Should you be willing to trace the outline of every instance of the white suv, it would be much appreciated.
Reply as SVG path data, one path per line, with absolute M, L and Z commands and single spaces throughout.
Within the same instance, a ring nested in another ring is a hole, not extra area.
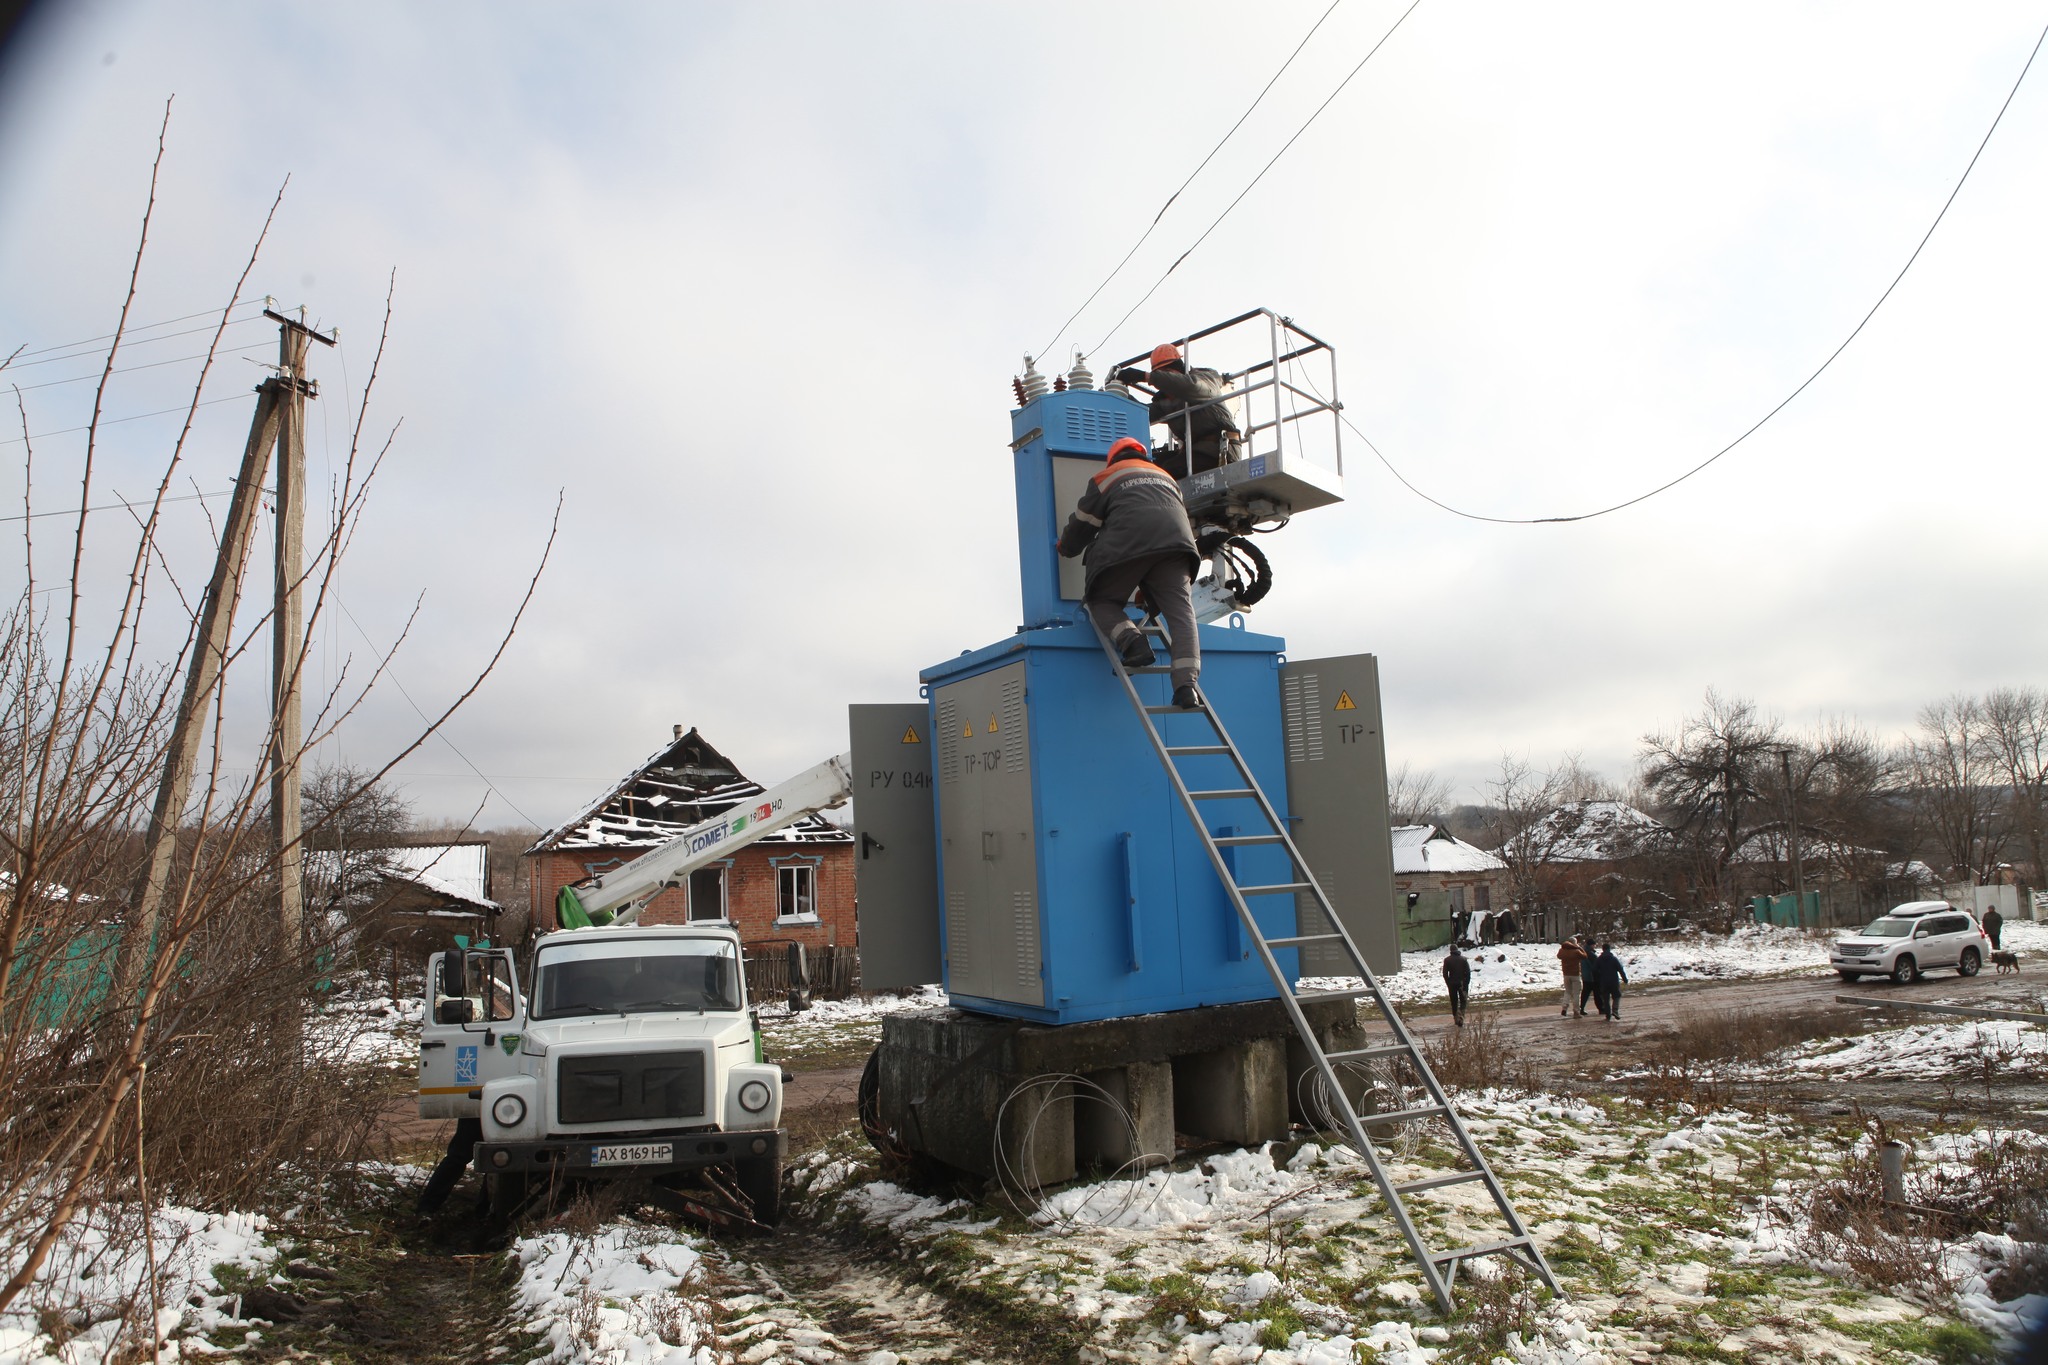
M 1942 900 L 1902 903 L 1857 933 L 1836 940 L 1829 960 L 1845 982 L 1866 975 L 1884 975 L 1901 984 L 1918 979 L 1927 968 L 1952 968 L 1965 977 L 1977 975 L 1989 950 L 1988 942 L 1973 916 Z

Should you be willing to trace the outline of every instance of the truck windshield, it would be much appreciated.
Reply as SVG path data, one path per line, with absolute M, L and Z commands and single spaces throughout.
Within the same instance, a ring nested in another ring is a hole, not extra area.
M 740 1006 L 740 962 L 731 944 L 714 940 L 658 940 L 641 943 L 613 940 L 543 947 L 538 957 L 532 1019 L 683 1010 L 737 1010 Z
M 1866 936 L 1889 938 L 1910 936 L 1913 930 L 1915 921 L 1886 918 L 1880 918 L 1869 925 L 1861 932 Z

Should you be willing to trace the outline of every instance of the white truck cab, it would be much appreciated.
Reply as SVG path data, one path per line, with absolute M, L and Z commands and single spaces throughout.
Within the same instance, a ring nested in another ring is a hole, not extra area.
M 419 1069 L 419 1113 L 481 1123 L 472 1163 L 493 1185 L 491 1205 L 509 1210 L 531 1176 L 649 1181 L 677 1172 L 729 1165 L 760 1224 L 776 1222 L 786 1134 L 779 1128 L 783 1072 L 763 1061 L 757 1025 L 748 1007 L 740 938 L 731 927 L 711 924 L 643 925 L 638 916 L 657 892 L 689 871 L 809 814 L 840 804 L 851 795 L 850 758 L 843 754 L 684 831 L 632 862 L 561 893 L 557 912 L 564 927 L 537 940 L 524 990 L 509 949 L 467 949 L 434 954 L 429 963 Z
M 473 1161 L 480 1172 L 516 1189 L 534 1174 L 581 1179 L 648 1178 L 715 1165 L 731 1165 L 760 1222 L 774 1222 L 786 1136 L 779 1130 L 782 1070 L 761 1060 L 757 1031 L 749 1010 L 738 935 L 724 926 L 636 926 L 551 933 L 540 939 L 532 957 L 529 994 L 513 998 L 512 1013 L 493 1020 L 468 997 L 433 1015 L 423 1044 L 421 1093 L 423 1113 L 448 1052 L 454 1065 L 449 1098 L 480 1115 L 483 1135 Z M 509 954 L 471 953 L 468 964 L 489 983 L 510 970 Z

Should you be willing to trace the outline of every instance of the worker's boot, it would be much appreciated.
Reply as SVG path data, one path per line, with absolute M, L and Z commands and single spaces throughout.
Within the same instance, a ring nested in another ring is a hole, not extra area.
M 1127 671 L 1151 666 L 1155 662 L 1156 654 L 1142 632 L 1134 629 L 1123 641 L 1119 648 L 1120 659 Z
M 1204 705 L 1202 698 L 1195 687 L 1191 685 L 1184 685 L 1174 689 L 1171 705 L 1182 710 L 1193 710 L 1202 709 Z

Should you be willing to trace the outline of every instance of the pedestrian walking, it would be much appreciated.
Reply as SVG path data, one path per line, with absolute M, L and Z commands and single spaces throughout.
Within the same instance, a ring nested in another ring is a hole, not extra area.
M 1582 969 L 1588 955 L 1577 938 L 1567 938 L 1561 942 L 1557 955 L 1563 975 L 1563 994 L 1561 1016 L 1571 1016 L 1575 1008 L 1581 1017 L 1584 1013 L 1584 998 L 1582 992 Z
M 1587 1003 L 1596 1001 L 1596 986 L 1598 979 L 1595 963 L 1597 952 L 1592 934 L 1580 934 L 1577 940 L 1584 955 L 1583 980 L 1577 1014 L 1585 1016 Z
M 1613 950 L 1612 942 L 1601 944 L 1599 955 L 1595 962 L 1600 990 L 1601 1012 L 1610 1021 L 1618 1019 L 1621 988 L 1627 979 L 1624 966 Z
M 1995 905 L 1988 908 L 1981 921 L 1983 931 L 1987 937 L 1994 951 L 2000 950 L 2002 946 L 2000 942 L 2003 918 Z
M 1455 1025 L 1463 1028 L 1468 1004 L 1471 973 L 1471 962 L 1464 956 L 1457 944 L 1452 943 L 1441 969 L 1448 991 Z

